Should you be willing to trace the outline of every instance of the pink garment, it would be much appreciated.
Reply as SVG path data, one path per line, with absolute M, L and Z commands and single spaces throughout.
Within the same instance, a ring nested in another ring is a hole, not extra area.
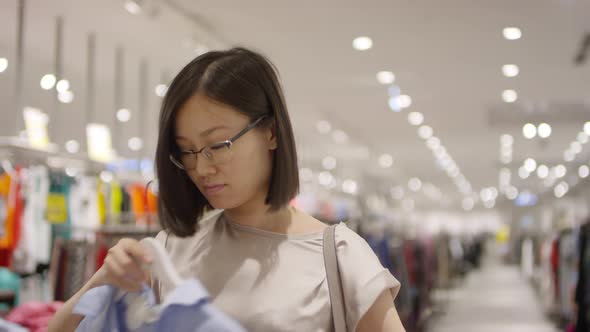
M 569 324 L 566 328 L 566 332 L 575 332 L 576 328 L 577 327 L 573 324 Z
M 28 302 L 13 309 L 6 318 L 7 321 L 17 324 L 30 329 L 33 332 L 46 332 L 49 322 L 56 312 L 63 304 L 63 302 L 54 302 L 50 303 L 38 302 Z

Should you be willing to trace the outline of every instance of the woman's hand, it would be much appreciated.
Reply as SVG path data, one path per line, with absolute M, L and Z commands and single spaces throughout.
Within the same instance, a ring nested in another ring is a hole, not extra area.
M 121 289 L 135 292 L 141 290 L 141 285 L 149 280 L 149 275 L 143 267 L 144 264 L 151 264 L 152 258 L 148 257 L 143 247 L 137 240 L 126 238 L 119 241 L 116 245 L 109 250 L 103 265 L 97 273 L 98 284 L 109 284 Z

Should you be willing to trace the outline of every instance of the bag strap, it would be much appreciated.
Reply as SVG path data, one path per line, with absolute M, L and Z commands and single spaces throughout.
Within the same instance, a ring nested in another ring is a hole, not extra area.
M 324 230 L 323 237 L 323 252 L 327 278 L 334 326 L 334 332 L 346 332 L 346 323 L 344 301 L 342 287 L 337 258 L 336 249 L 335 232 L 337 225 L 331 225 Z

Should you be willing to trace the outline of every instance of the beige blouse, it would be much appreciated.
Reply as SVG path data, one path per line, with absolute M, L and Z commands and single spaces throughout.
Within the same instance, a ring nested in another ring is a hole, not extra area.
M 217 213 L 200 222 L 202 227 L 193 237 L 181 238 L 170 235 L 166 242 L 166 233 L 160 232 L 156 238 L 165 244 L 174 264 L 182 278 L 195 278 L 201 281 L 210 293 L 213 304 L 238 321 L 249 331 L 312 331 L 333 331 L 330 302 L 323 255 L 323 232 L 301 235 L 290 235 L 268 232 L 228 222 Z M 336 229 L 336 243 L 346 309 L 348 331 L 354 331 L 359 321 L 382 292 L 388 288 L 395 299 L 401 284 L 381 264 L 367 242 L 342 223 Z M 159 291 L 163 299 L 172 290 L 161 284 Z

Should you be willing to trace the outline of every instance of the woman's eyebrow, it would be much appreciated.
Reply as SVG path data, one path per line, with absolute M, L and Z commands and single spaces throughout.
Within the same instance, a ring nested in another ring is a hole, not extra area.
M 229 129 L 229 127 L 222 125 L 218 125 L 220 126 L 215 126 L 208 129 L 200 133 L 199 136 L 204 137 L 208 136 L 215 132 L 216 131 L 225 129 Z M 180 140 L 184 140 L 188 141 L 190 140 L 186 137 L 180 135 L 176 135 L 175 138 L 175 139 Z

